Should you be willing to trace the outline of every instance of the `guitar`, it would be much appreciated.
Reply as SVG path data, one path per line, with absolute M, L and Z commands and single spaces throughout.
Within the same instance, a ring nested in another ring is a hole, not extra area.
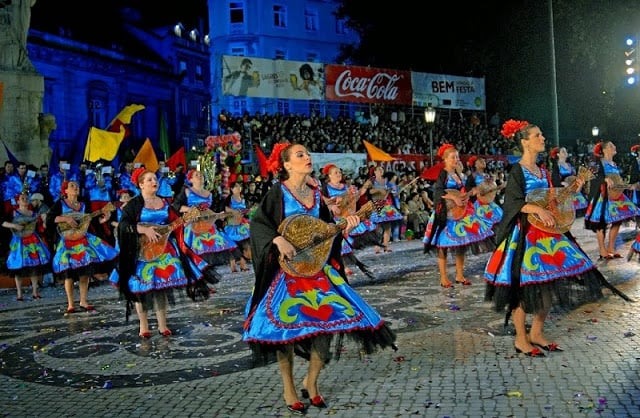
M 86 235 L 91 220 L 96 217 L 116 210 L 115 206 L 110 202 L 103 207 L 89 214 L 77 213 L 65 214 L 65 216 L 71 216 L 77 223 L 76 228 L 65 222 L 57 224 L 59 234 L 68 239 L 79 239 Z
M 222 212 L 216 213 L 209 209 L 205 209 L 203 210 L 199 210 L 197 217 L 193 221 L 192 228 L 196 233 L 200 234 L 206 232 L 210 229 L 212 224 L 221 219 L 226 219 L 234 215 L 232 213 Z
M 169 224 L 163 225 L 148 223 L 138 223 L 142 226 L 152 226 L 160 236 L 156 242 L 151 242 L 146 235 L 142 234 L 140 236 L 140 241 L 139 258 L 145 261 L 152 261 L 156 259 L 165 252 L 166 245 L 169 237 L 172 232 L 179 227 L 195 220 L 199 217 L 200 213 L 199 209 L 193 206 L 189 211 L 184 213 L 183 216 L 176 219 Z
M 553 215 L 556 221 L 555 226 L 551 227 L 546 226 L 539 218 L 536 214 L 530 213 L 527 217 L 530 223 L 542 230 L 551 233 L 564 233 L 569 231 L 575 219 L 575 211 L 571 197 L 578 189 L 577 184 L 577 179 L 582 179 L 585 183 L 591 180 L 595 177 L 592 171 L 581 165 L 577 174 L 571 183 L 564 187 L 543 188 L 532 190 L 526 197 L 526 202 L 535 204 L 549 210 Z
M 454 220 L 459 220 L 463 218 L 467 215 L 473 212 L 473 207 L 471 203 L 467 197 L 467 193 L 456 189 L 445 189 L 445 194 L 449 194 L 460 198 L 465 199 L 465 204 L 461 206 L 456 205 L 454 201 L 450 199 L 444 199 L 445 203 L 447 207 L 447 218 Z
M 326 263 L 335 237 L 347 227 L 346 219 L 341 219 L 335 223 L 327 223 L 313 216 L 304 214 L 297 214 L 287 218 L 279 225 L 278 232 L 295 247 L 297 255 L 290 259 L 279 257 L 279 265 L 288 274 L 299 277 L 312 277 L 318 273 Z M 367 218 L 375 211 L 379 209 L 373 201 L 369 201 L 360 208 L 355 214 L 362 219 Z
M 608 195 L 609 199 L 615 200 L 619 198 L 625 190 L 634 189 L 635 186 L 624 181 L 619 174 L 609 174 L 604 177 L 612 180 L 613 184 L 610 186 L 608 186 Z

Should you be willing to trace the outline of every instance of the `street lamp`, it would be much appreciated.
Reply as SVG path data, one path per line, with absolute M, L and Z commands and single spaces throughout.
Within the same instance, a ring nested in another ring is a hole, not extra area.
M 596 126 L 595 126 L 591 128 L 592 136 L 595 138 L 597 138 L 599 134 L 599 128 Z
M 424 112 L 425 121 L 429 127 L 429 147 L 430 161 L 430 165 L 433 166 L 433 125 L 435 120 L 436 114 L 436 109 L 429 105 Z

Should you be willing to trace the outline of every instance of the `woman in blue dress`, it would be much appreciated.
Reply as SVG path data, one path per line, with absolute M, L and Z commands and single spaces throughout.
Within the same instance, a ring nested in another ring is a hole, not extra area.
M 330 345 L 334 335 L 345 334 L 360 342 L 364 352 L 371 353 L 378 347 L 394 347 L 395 335 L 378 313 L 370 306 L 349 286 L 340 254 L 342 235 L 329 236 L 331 246 L 328 254 L 312 254 L 320 263 L 320 271 L 307 273 L 308 277 L 290 274 L 280 266 L 279 259 L 284 263 L 296 261 L 297 249 L 279 231 L 280 225 L 295 215 L 306 215 L 325 225 L 333 222 L 332 215 L 323 201 L 319 188 L 308 183 L 313 168 L 310 154 L 304 146 L 298 144 L 276 143 L 269 159 L 270 170 L 279 176 L 280 182 L 273 185 L 262 200 L 251 223 L 251 242 L 255 276 L 255 283 L 252 295 L 247 304 L 243 340 L 249 343 L 257 364 L 269 360 L 275 352 L 283 384 L 285 402 L 290 412 L 304 414 L 309 405 L 299 400 L 293 373 L 294 353 L 309 360 L 308 372 L 302 382 L 302 398 L 309 397 L 311 405 L 324 409 L 328 406 L 320 393 L 318 379 L 321 369 L 330 359 Z M 344 233 L 348 233 L 360 223 L 358 216 L 349 215 L 343 219 Z
M 221 229 L 216 226 L 216 220 L 224 218 L 224 212 L 213 212 L 214 202 L 213 194 L 204 188 L 204 174 L 199 170 L 193 169 L 188 172 L 187 177 L 190 186 L 185 186 L 173 201 L 173 208 L 180 213 L 187 213 L 193 208 L 198 208 L 201 212 L 202 218 L 192 223 L 187 224 L 184 228 L 184 243 L 212 266 L 223 265 L 229 263 L 231 268 L 235 263 L 235 258 L 239 257 L 238 245 Z
M 562 187 L 569 186 L 572 181 L 574 180 L 577 173 L 574 167 L 567 161 L 568 153 L 565 147 L 555 147 L 549 152 L 549 157 L 551 164 L 551 169 L 552 183 L 554 187 Z M 588 205 L 587 199 L 580 189 L 575 191 L 571 197 L 576 214 L 584 212 Z
M 54 203 L 47 215 L 47 231 L 51 234 L 58 233 L 58 237 L 51 242 L 56 242 L 52 262 L 54 278 L 59 281 L 63 281 L 68 303 L 66 314 L 76 313 L 74 298 L 74 281 L 78 282 L 80 298 L 79 305 L 83 311 L 94 311 L 95 309 L 88 301 L 89 278 L 93 276 L 99 279 L 106 279 L 108 275 L 113 269 L 118 252 L 108 243 L 89 231 L 91 215 L 85 213 L 86 209 L 85 203 L 79 201 L 80 191 L 79 183 L 75 181 L 64 181 L 62 185 L 61 198 Z M 101 224 L 107 222 L 111 211 L 95 212 L 100 216 L 99 220 Z
M 186 220 L 173 210 L 168 201 L 157 196 L 158 182 L 155 173 L 142 167 L 133 171 L 131 178 L 132 182 L 139 187 L 139 193 L 124 206 L 117 230 L 120 249 L 118 268 L 111 277 L 111 281 L 127 301 L 126 319 L 128 320 L 133 303 L 139 320 L 139 337 L 147 339 L 151 337 L 148 316 L 148 310 L 155 309 L 158 333 L 166 338 L 174 333 L 167 325 L 167 306 L 175 303 L 174 289 L 186 289 L 191 299 L 208 298 L 209 292 L 203 280 L 203 270 L 208 267 L 206 262 L 184 245 L 181 228 Z
M 513 140 L 522 152 L 522 159 L 510 168 L 505 195 L 505 215 L 496 232 L 498 247 L 487 262 L 484 275 L 487 286 L 486 300 L 492 300 L 497 311 L 502 312 L 507 308 L 507 316 L 512 318 L 515 329 L 514 349 L 531 357 L 545 356 L 541 349 L 548 351 L 561 351 L 558 344 L 548 339 L 544 333 L 544 323 L 553 302 L 570 307 L 582 303 L 602 298 L 601 286 L 606 286 L 621 296 L 627 298 L 608 283 L 569 232 L 554 231 L 559 213 L 527 200 L 531 193 L 539 189 L 551 188 L 550 174 L 536 164 L 538 156 L 545 148 L 545 139 L 539 127 L 524 121 L 509 120 L 504 123 L 501 134 Z M 530 330 L 526 329 L 526 314 L 532 315 Z M 582 179 L 577 179 L 579 187 L 585 183 Z M 529 216 L 534 217 L 534 223 Z
M 44 273 L 50 272 L 50 252 L 48 247 L 37 231 L 37 224 L 42 222 L 41 217 L 30 208 L 28 196 L 25 192 L 16 197 L 17 207 L 14 211 L 12 221 L 3 221 L 2 226 L 11 230 L 13 235 L 9 244 L 9 251 L 6 261 L 7 269 L 14 274 L 17 293 L 17 301 L 23 301 L 22 284 L 23 279 L 30 278 L 32 295 L 34 300 L 41 298 L 38 289 L 38 285 Z
M 494 234 L 491 223 L 485 218 L 477 214 L 473 205 L 470 201 L 463 180 L 457 170 L 459 159 L 458 150 L 451 144 L 443 144 L 438 151 L 438 156 L 443 160 L 444 165 L 434 185 L 434 201 L 435 209 L 430 216 L 423 240 L 425 252 L 429 252 L 433 249 L 437 249 L 437 260 L 440 277 L 440 285 L 446 289 L 454 286 L 448 277 L 447 268 L 447 254 L 450 249 L 455 255 L 455 282 L 464 286 L 471 285 L 471 281 L 466 278 L 464 272 L 465 255 L 470 249 L 474 254 L 494 249 L 492 238 Z
M 622 171 L 613 159 L 617 152 L 615 144 L 610 141 L 606 141 L 596 144 L 593 151 L 596 161 L 594 166 L 595 178 L 591 181 L 589 203 L 584 218 L 586 228 L 596 232 L 599 249 L 599 260 L 607 260 L 623 257 L 616 250 L 616 242 L 621 224 L 626 221 L 634 220 L 639 213 L 638 207 L 625 195 L 624 188 L 628 186 L 622 179 Z M 608 238 L 606 236 L 608 228 Z
M 248 263 L 251 259 L 251 254 L 249 241 L 250 237 L 250 222 L 247 216 L 248 209 L 247 204 L 242 194 L 242 183 L 233 181 L 230 185 L 230 193 L 225 200 L 225 212 L 229 214 L 225 223 L 224 232 L 229 238 L 235 242 L 239 250 L 231 260 L 231 272 L 237 272 L 236 264 L 239 263 L 241 271 L 249 271 Z
M 398 187 L 389 181 L 382 166 L 377 166 L 374 170 L 374 177 L 364 184 L 368 190 L 368 200 L 381 201 L 385 203 L 378 204 L 376 209 L 371 216 L 371 220 L 376 226 L 382 230 L 382 247 L 385 253 L 391 251 L 390 244 L 393 228 L 398 225 L 403 221 L 403 215 L 396 203 L 396 197 L 398 194 Z M 380 253 L 380 248 L 376 245 L 375 252 Z
M 498 191 L 498 187 L 492 176 L 485 172 L 486 168 L 486 162 L 484 158 L 471 156 L 467 162 L 467 164 L 472 170 L 471 174 L 467 177 L 464 188 L 470 192 L 470 199 L 473 203 L 475 211 L 477 214 L 493 226 L 501 221 L 503 214 L 503 209 L 495 202 L 495 198 Z
M 366 193 L 365 187 L 359 190 L 354 186 L 348 186 L 343 180 L 342 170 L 334 164 L 331 163 L 323 166 L 322 173 L 327 179 L 322 183 L 322 194 L 327 202 L 332 202 L 329 206 L 336 221 L 347 215 L 351 215 L 356 213 L 357 202 L 362 194 Z M 373 278 L 372 274 L 362 262 L 358 259 L 354 253 L 354 249 L 359 249 L 380 244 L 380 238 L 375 224 L 368 219 L 362 218 L 360 222 L 348 235 L 343 241 L 342 249 L 341 253 L 345 261 L 350 261 L 360 268 L 364 273 Z M 348 275 L 352 274 L 351 268 L 346 267 L 346 271 Z

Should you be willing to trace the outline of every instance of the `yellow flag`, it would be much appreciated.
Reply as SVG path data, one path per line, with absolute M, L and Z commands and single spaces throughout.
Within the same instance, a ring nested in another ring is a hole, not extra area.
M 115 157 L 125 134 L 124 127 L 121 127 L 120 132 L 112 132 L 91 127 L 89 132 L 84 154 L 84 160 L 95 162 L 101 159 L 112 161 Z
M 365 140 L 363 142 L 367 151 L 368 156 L 371 161 L 395 161 L 396 159 L 389 154 L 377 147 Z
M 149 171 L 156 172 L 159 168 L 159 164 L 154 150 L 151 142 L 149 138 L 147 138 L 138 152 L 133 162 L 143 164 Z
M 146 108 L 144 105 L 134 104 L 130 104 L 132 105 L 125 106 L 115 118 L 110 122 L 109 127 L 111 127 L 115 122 L 119 122 L 119 124 L 130 124 L 132 116 L 137 112 Z

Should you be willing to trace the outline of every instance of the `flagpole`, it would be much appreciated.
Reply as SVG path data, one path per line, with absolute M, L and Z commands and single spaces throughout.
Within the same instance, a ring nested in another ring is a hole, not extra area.
M 554 24 L 553 5 L 552 7 L 553 0 L 549 0 L 548 7 L 549 12 L 550 28 L 551 71 L 552 75 L 551 81 L 552 85 L 552 108 L 553 114 L 552 116 L 554 133 L 553 140 L 555 146 L 559 146 L 559 127 L 558 104 L 557 86 L 556 67 L 555 42 L 554 35 Z

